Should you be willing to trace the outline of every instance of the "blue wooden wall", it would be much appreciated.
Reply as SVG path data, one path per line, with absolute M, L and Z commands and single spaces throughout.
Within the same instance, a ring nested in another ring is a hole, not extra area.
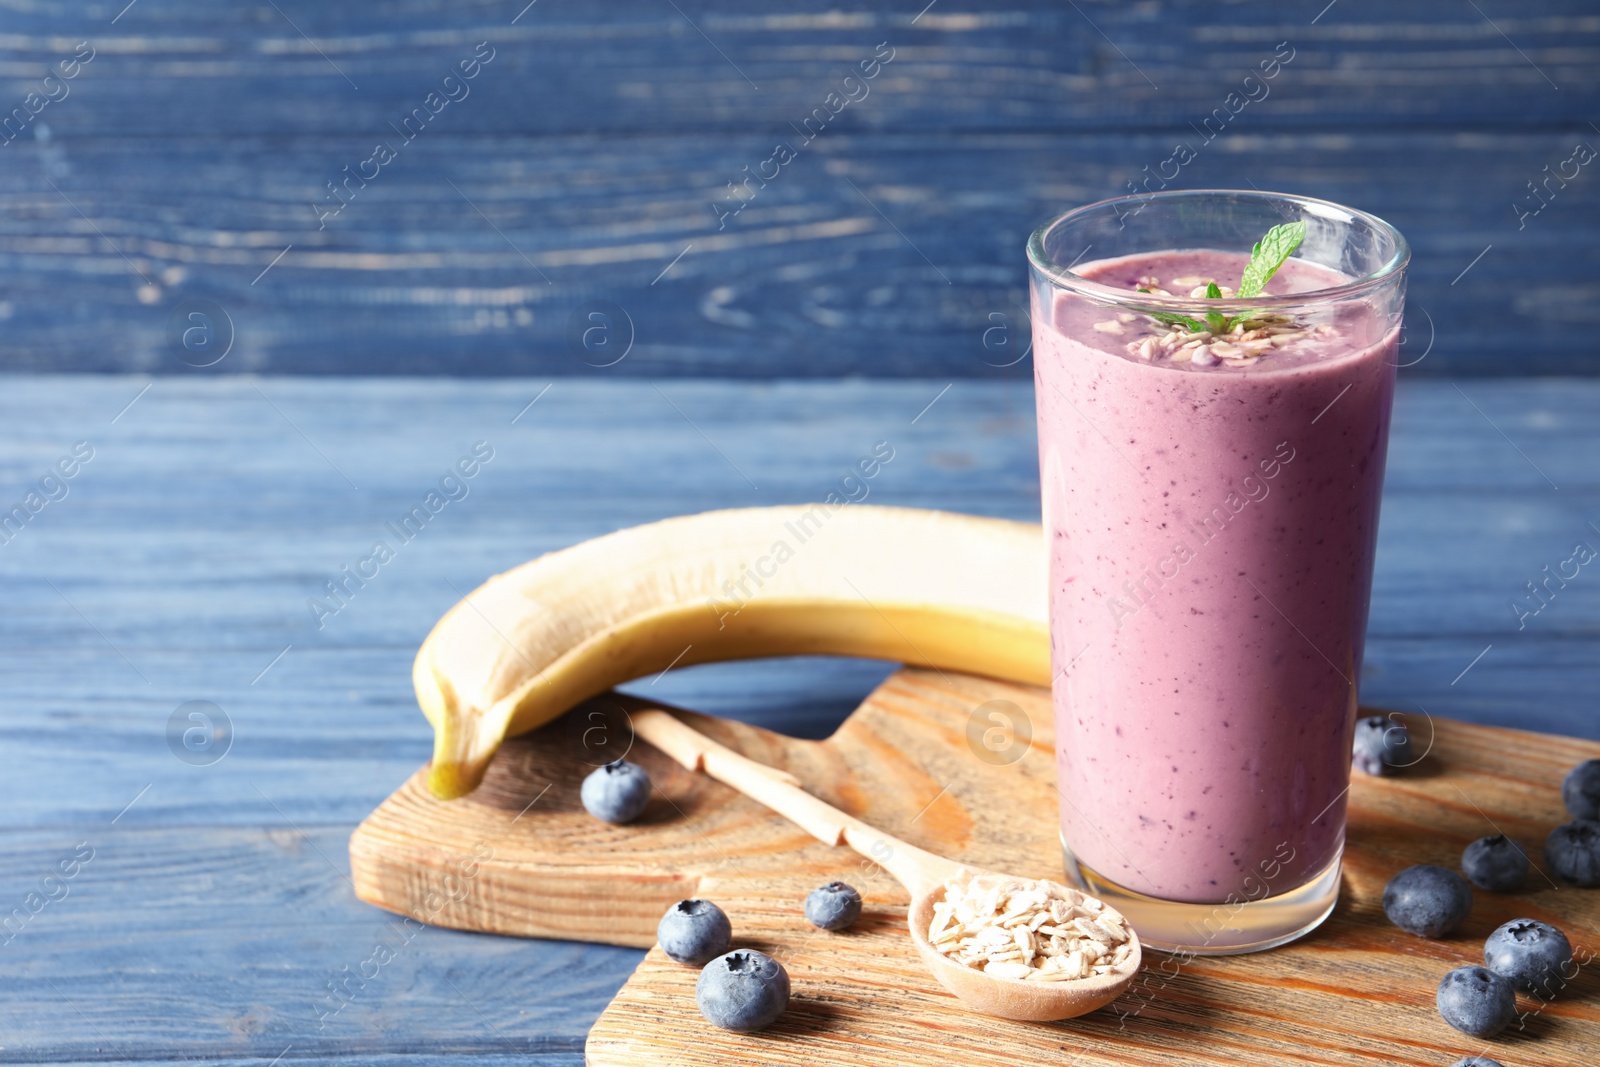
M 114 0 L 84 4 L 41 0 L 0 9 L 0 333 L 0 368 L 17 370 L 507 375 L 1026 377 L 1023 240 L 1048 215 L 1175 170 L 1168 187 L 1257 186 L 1335 198 L 1389 217 L 1414 243 L 1410 374 L 1590 374 L 1600 331 L 1600 165 L 1577 146 L 1600 148 L 1600 16 L 1594 2 L 1466 0 L 1125 3 L 1108 0 L 879 0 L 871 4 L 786 0 L 378 0 L 374 2 Z M 198 307 L 216 331 L 185 352 L 181 327 Z M 594 310 L 607 311 L 612 332 L 579 342 Z M 224 359 L 201 371 L 191 365 L 231 341 Z M 1181 141 L 1196 158 L 1162 168 Z

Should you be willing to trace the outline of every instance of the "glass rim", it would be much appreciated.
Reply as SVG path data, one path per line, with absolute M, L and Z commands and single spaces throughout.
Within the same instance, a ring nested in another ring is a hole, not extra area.
M 1312 216 L 1344 222 L 1359 219 L 1394 242 L 1395 252 L 1382 266 L 1364 276 L 1333 286 L 1278 296 L 1243 298 L 1226 298 L 1229 309 L 1266 310 L 1339 300 L 1361 295 L 1392 281 L 1406 269 L 1411 255 L 1408 242 L 1394 226 L 1378 216 L 1331 201 L 1294 194 L 1259 190 L 1198 189 L 1194 190 L 1170 190 L 1113 197 L 1083 205 L 1049 219 L 1032 233 L 1026 246 L 1031 267 L 1060 288 L 1101 299 L 1108 304 L 1129 304 L 1179 311 L 1216 310 L 1218 303 L 1202 298 L 1133 292 L 1095 282 L 1055 263 L 1045 252 L 1044 242 L 1048 233 L 1067 221 L 1110 206 L 1163 200 L 1225 197 L 1293 203 Z

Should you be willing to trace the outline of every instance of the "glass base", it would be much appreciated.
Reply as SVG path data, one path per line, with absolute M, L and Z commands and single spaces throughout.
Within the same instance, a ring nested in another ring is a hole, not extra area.
M 1081 864 L 1063 841 L 1065 868 L 1069 883 L 1112 906 L 1124 915 L 1146 949 L 1195 956 L 1227 956 L 1262 951 L 1296 940 L 1320 925 L 1333 912 L 1340 890 L 1342 848 L 1322 871 L 1305 884 L 1282 894 L 1253 901 L 1208 904 L 1166 901 L 1130 890 L 1108 880 Z

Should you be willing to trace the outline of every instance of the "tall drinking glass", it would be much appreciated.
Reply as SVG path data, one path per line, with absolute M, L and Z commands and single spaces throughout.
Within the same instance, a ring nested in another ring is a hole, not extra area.
M 1259 192 L 1191 191 L 1118 198 L 1079 208 L 1041 227 L 1028 242 L 1044 523 L 1050 545 L 1050 614 L 1062 835 L 1068 878 L 1124 912 L 1150 947 L 1191 954 L 1231 954 L 1265 949 L 1299 937 L 1326 919 L 1338 897 L 1351 752 L 1409 251 L 1396 229 L 1370 214 L 1309 198 Z M 1255 298 L 1235 298 L 1252 247 L 1272 226 L 1305 223 L 1305 240 Z

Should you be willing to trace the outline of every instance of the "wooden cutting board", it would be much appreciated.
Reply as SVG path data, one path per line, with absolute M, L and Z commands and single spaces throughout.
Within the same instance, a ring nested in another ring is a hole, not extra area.
M 694 1004 L 695 972 L 652 950 L 591 1030 L 586 1055 L 592 1065 L 722 1065 L 739 1062 L 817 1067 L 1114 1064 L 1411 1064 L 1444 1067 L 1466 1054 L 1490 1055 L 1508 1065 L 1594 1065 L 1600 1030 L 1600 891 L 1555 884 L 1543 875 L 1542 839 L 1564 816 L 1558 785 L 1568 767 L 1600 754 L 1600 743 L 1409 716 L 1414 738 L 1434 738 L 1427 757 L 1402 778 L 1356 776 L 1352 786 L 1343 898 L 1320 930 L 1293 945 L 1260 955 L 1184 962 L 1152 953 L 1130 996 L 1090 1016 L 1057 1024 L 1011 1023 L 969 1014 L 923 970 L 904 929 L 905 893 L 885 875 L 847 850 L 829 848 L 719 783 L 686 772 L 628 732 L 625 712 L 643 703 L 613 694 L 589 703 L 549 727 L 506 743 L 477 793 L 452 803 L 433 800 L 419 771 L 360 825 L 350 840 L 353 879 L 361 899 L 427 923 L 472 930 L 650 947 L 660 915 L 675 900 L 698 895 L 717 901 L 732 918 L 736 942 L 780 958 L 793 978 L 793 1002 L 779 1023 L 757 1036 L 728 1035 L 703 1022 Z M 727 745 L 794 774 L 815 794 L 917 845 L 960 860 L 1030 876 L 1060 878 L 1050 704 L 1047 692 L 969 676 L 903 669 L 883 683 L 827 742 L 809 742 L 686 712 L 682 716 Z M 1583 966 L 1566 993 L 1545 1005 L 1524 997 L 1525 1026 L 1486 1043 L 1448 1028 L 1433 1009 L 1436 983 L 1453 966 L 1481 962 L 1482 939 L 1499 924 L 1519 916 L 1543 919 L 1565 929 Z M 1440 942 L 1411 937 L 1386 923 L 1378 901 L 1386 878 L 1414 862 L 1456 867 L 1468 841 L 1499 830 L 1524 843 L 1536 860 L 1528 888 L 1515 895 L 1481 893 L 1465 930 Z M 659 791 L 640 823 L 613 828 L 584 814 L 578 784 L 593 766 L 624 752 L 648 769 Z M 835 878 L 853 883 L 866 898 L 863 919 L 849 932 L 831 935 L 808 926 L 799 909 L 806 891 Z M 978 757 L 990 702 L 1032 727 L 1016 761 L 1000 765 Z

